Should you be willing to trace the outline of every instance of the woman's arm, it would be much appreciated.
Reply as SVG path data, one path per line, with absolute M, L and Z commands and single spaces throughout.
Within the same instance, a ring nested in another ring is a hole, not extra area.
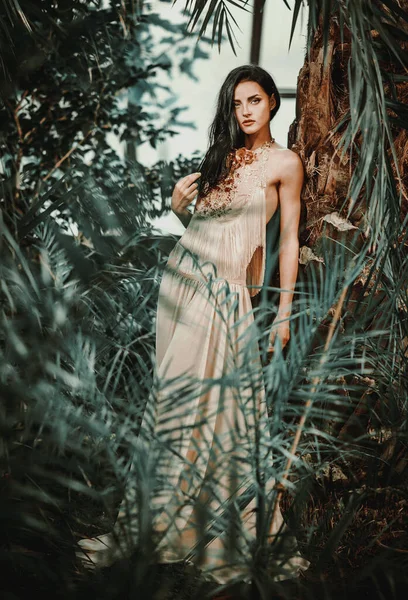
M 280 287 L 287 291 L 281 291 L 278 315 L 287 317 L 291 314 L 293 295 L 298 273 L 299 247 L 298 231 L 299 227 L 301 202 L 300 197 L 304 179 L 304 170 L 302 161 L 296 153 L 291 150 L 282 163 L 282 171 L 279 190 L 279 195 L 281 210 L 279 256 Z
M 290 336 L 289 318 L 291 313 L 293 296 L 297 278 L 298 271 L 299 249 L 298 232 L 300 217 L 300 209 L 301 205 L 300 198 L 304 177 L 303 163 L 296 153 L 290 151 L 282 161 L 279 192 L 280 210 L 281 214 L 280 225 L 279 260 L 280 282 L 280 288 L 287 291 L 281 291 L 278 312 L 272 324 L 268 350 L 269 356 L 273 354 L 276 335 L 280 338 L 283 348 L 288 341 Z
M 187 207 L 193 200 L 197 194 L 198 186 L 196 180 L 200 177 L 201 173 L 197 172 L 186 176 L 180 179 L 176 184 L 173 191 L 171 202 L 171 208 L 174 213 L 186 228 L 190 222 L 192 214 Z
M 187 228 L 189 224 L 192 217 L 192 214 L 187 208 L 181 211 L 179 211 L 173 210 L 174 213 L 179 219 L 184 226 L 186 228 Z

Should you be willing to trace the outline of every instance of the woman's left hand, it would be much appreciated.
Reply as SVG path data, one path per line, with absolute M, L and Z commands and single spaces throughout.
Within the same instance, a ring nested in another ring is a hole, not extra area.
M 285 316 L 278 313 L 272 323 L 272 325 L 269 344 L 267 352 L 270 354 L 274 351 L 274 347 L 276 336 L 277 334 L 281 341 L 282 347 L 283 349 L 289 340 L 290 336 L 289 318 L 285 317 Z

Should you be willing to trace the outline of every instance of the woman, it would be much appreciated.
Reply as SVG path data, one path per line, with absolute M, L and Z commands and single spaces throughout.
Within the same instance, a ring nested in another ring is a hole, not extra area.
M 293 152 L 278 145 L 270 134 L 270 122 L 280 107 L 279 93 L 270 75 L 258 66 L 237 67 L 230 72 L 220 90 L 215 118 L 210 131 L 210 143 L 199 173 L 190 174 L 177 182 L 172 195 L 172 209 L 187 228 L 170 254 L 160 286 L 156 328 L 156 370 L 159 387 L 147 407 L 140 436 L 158 466 L 158 484 L 154 494 L 155 529 L 161 537 L 158 546 L 162 561 L 195 561 L 221 583 L 250 578 L 250 557 L 258 545 L 275 543 L 275 550 L 285 552 L 276 540 L 289 539 L 292 550 L 274 579 L 295 577 L 310 564 L 297 551 L 295 539 L 288 532 L 278 507 L 274 510 L 274 480 L 271 474 L 272 457 L 257 331 L 250 299 L 261 290 L 264 278 L 266 225 L 280 204 L 281 212 L 280 259 L 281 287 L 279 309 L 271 330 L 268 351 L 272 352 L 277 334 L 284 346 L 289 338 L 289 318 L 298 265 L 298 234 L 303 168 L 300 158 Z M 198 194 L 193 214 L 187 208 Z M 82 548 L 92 550 L 92 544 L 84 542 Z

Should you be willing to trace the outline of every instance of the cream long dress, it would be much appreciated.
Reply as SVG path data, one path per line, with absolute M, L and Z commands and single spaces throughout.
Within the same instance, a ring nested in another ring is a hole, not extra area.
M 155 529 L 162 535 L 159 545 L 161 561 L 197 560 L 200 567 L 221 583 L 250 577 L 251 554 L 257 534 L 257 519 L 260 490 L 264 489 L 266 512 L 274 507 L 271 446 L 260 355 L 251 299 L 262 288 L 265 266 L 266 208 L 265 204 L 266 166 L 272 141 L 253 151 L 242 148 L 231 154 L 229 175 L 207 195 L 198 199 L 190 223 L 170 254 L 160 285 L 156 327 L 156 371 L 158 386 L 146 409 L 140 437 L 158 467 L 156 473 L 158 483 L 153 495 L 152 507 L 156 512 Z M 269 545 L 276 539 L 276 533 L 286 534 L 284 548 L 289 548 L 289 556 L 279 558 L 281 571 L 272 576 L 276 580 L 295 577 L 310 564 L 299 554 L 295 537 L 289 533 L 278 506 L 274 522 L 267 531 Z M 153 438 L 156 443 L 154 452 L 151 442 Z

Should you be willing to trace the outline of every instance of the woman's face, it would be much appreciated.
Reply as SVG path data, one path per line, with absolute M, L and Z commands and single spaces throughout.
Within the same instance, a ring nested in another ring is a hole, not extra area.
M 233 98 L 235 115 L 240 128 L 245 134 L 250 135 L 256 133 L 265 126 L 269 127 L 271 109 L 275 106 L 276 102 L 273 94 L 269 97 L 262 87 L 256 82 L 252 81 L 243 81 L 236 86 Z

